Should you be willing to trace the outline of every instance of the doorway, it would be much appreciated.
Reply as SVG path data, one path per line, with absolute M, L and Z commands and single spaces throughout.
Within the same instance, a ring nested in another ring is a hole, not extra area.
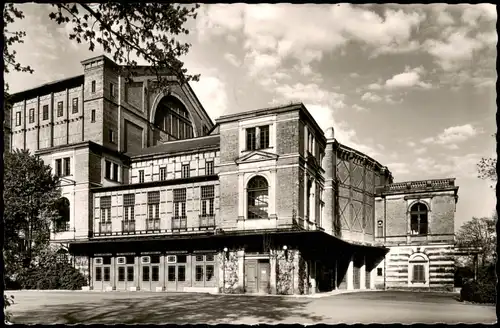
M 248 293 L 269 293 L 270 279 L 270 264 L 269 259 L 245 259 L 245 291 Z

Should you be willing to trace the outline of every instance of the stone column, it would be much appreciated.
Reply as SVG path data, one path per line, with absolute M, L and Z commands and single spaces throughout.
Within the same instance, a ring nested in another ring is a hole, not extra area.
M 295 251 L 294 253 L 294 257 L 292 263 L 292 274 L 293 284 L 292 293 L 294 294 L 298 294 L 299 292 L 299 260 L 300 256 L 299 251 Z
M 370 284 L 369 288 L 371 289 L 375 289 L 376 270 L 376 268 L 372 268 L 372 270 L 370 272 Z
M 366 265 L 365 256 L 363 256 L 362 259 L 363 262 L 361 267 L 360 270 L 360 289 L 366 289 Z
M 113 256 L 111 259 L 110 277 L 110 279 L 112 283 L 112 290 L 116 290 L 116 256 Z
M 159 276 L 160 275 L 162 283 L 162 291 L 165 291 L 166 289 L 166 281 L 165 262 L 165 255 L 160 255 Z
M 243 292 L 244 290 L 244 250 L 239 250 L 238 252 L 237 250 L 238 264 L 238 287 L 240 288 L 240 292 Z
M 317 266 L 316 268 L 317 262 L 315 261 L 314 260 L 311 264 L 311 268 L 310 273 L 311 271 L 310 281 L 311 285 L 310 294 L 315 294 L 316 292 L 316 288 L 317 288 L 316 284 Z
M 220 255 L 218 262 L 219 260 L 218 270 L 219 268 L 218 283 L 219 291 L 220 293 L 224 293 L 225 291 L 225 274 L 226 256 L 225 252 L 221 252 L 221 257 Z
M 277 267 L 276 266 L 277 264 L 276 255 L 275 251 L 272 251 L 270 255 L 270 282 L 271 294 L 277 294 L 277 280 L 276 271 Z
M 346 279 L 347 285 L 347 290 L 353 290 L 353 260 L 351 256 L 348 267 L 346 275 L 347 275 Z

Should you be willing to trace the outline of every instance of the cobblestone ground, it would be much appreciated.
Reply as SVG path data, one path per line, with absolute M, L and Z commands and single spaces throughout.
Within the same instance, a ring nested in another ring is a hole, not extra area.
M 301 324 L 324 323 L 328 324 L 341 323 L 484 323 L 496 323 L 496 307 L 461 303 L 456 300 L 457 294 L 394 292 L 359 292 L 316 298 L 264 296 L 244 296 L 173 293 L 115 292 L 25 291 L 5 292 L 15 297 L 15 303 L 10 309 L 13 315 L 13 323 L 19 324 L 86 323 L 143 323 L 162 324 L 166 323 L 211 324 L 223 323 L 242 324 L 269 323 L 297 323 Z

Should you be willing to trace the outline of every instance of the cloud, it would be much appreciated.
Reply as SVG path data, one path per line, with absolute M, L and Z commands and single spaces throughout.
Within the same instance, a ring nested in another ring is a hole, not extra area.
M 373 84 L 368 85 L 368 89 L 371 90 L 378 90 L 382 89 L 382 86 L 380 84 L 376 83 L 371 83 Z
M 397 74 L 392 77 L 385 82 L 385 87 L 390 88 L 406 88 L 411 87 L 418 86 L 425 89 L 431 88 L 432 84 L 421 81 L 421 76 L 424 72 L 423 67 L 418 67 L 411 69 L 407 66 L 404 73 Z
M 442 145 L 446 145 L 450 149 L 457 149 L 456 143 L 462 142 L 475 136 L 480 132 L 474 127 L 470 124 L 466 124 L 461 126 L 455 126 L 447 128 L 441 133 L 436 137 L 429 137 L 422 140 L 421 142 L 425 144 L 429 144 L 433 143 Z
M 331 91 L 325 90 L 316 84 L 312 83 L 307 84 L 297 83 L 293 85 L 286 84 L 277 86 L 275 90 L 278 99 L 282 99 L 285 101 L 293 101 L 295 102 L 300 101 L 308 104 L 317 105 L 325 105 L 335 109 L 343 108 L 346 106 L 344 102 L 345 95 Z
M 427 150 L 427 148 L 425 147 L 419 147 L 421 148 L 416 148 L 414 151 L 415 154 L 420 155 L 426 152 Z
M 227 112 L 228 100 L 226 92 L 226 86 L 224 82 L 216 76 L 211 76 L 205 74 L 201 76 L 199 81 L 190 83 L 194 91 L 200 100 L 212 120 L 214 120 Z
M 411 147 L 415 147 L 416 145 L 416 143 L 412 141 L 409 141 L 405 144 L 407 144 L 407 146 Z
M 437 161 L 431 157 L 417 158 L 412 166 L 423 173 L 430 178 L 442 178 L 445 176 L 460 178 L 477 178 L 477 164 L 481 158 L 480 154 L 470 153 L 459 156 L 449 156 Z
M 225 53 L 224 55 L 224 59 L 225 59 L 232 65 L 237 67 L 241 65 L 241 63 L 234 54 L 230 53 Z
M 410 172 L 410 170 L 407 164 L 402 162 L 398 162 L 394 163 L 390 163 L 386 165 L 390 171 L 394 174 L 409 174 Z
M 438 14 L 436 20 L 439 25 L 450 25 L 454 24 L 454 19 L 449 12 L 445 11 L 442 7 Z
M 363 101 L 370 102 L 378 102 L 382 100 L 383 99 L 379 96 L 370 92 L 366 92 L 361 98 Z
M 459 5 L 464 9 L 461 18 L 462 22 L 474 26 L 476 26 L 480 20 L 493 21 L 497 19 L 496 6 L 492 4 L 482 3 L 483 4 L 469 5 L 470 4 L 464 5 Z
M 353 78 L 356 78 L 360 76 L 358 73 L 354 72 L 352 73 L 350 73 L 349 76 Z
M 355 104 L 352 106 L 352 110 L 353 109 L 359 112 L 367 112 L 368 110 L 368 109 L 364 107 L 357 104 Z

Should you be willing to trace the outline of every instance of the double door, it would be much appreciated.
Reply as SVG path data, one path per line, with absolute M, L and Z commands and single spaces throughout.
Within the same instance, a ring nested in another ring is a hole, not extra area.
M 270 264 L 268 259 L 245 259 L 245 291 L 248 293 L 269 293 L 270 284 Z
M 125 265 L 118 265 L 117 272 L 118 279 L 117 280 L 116 285 L 116 289 L 119 290 L 129 290 L 131 286 L 132 287 L 136 287 L 136 283 L 134 281 L 134 270 L 135 272 L 134 264 L 129 264 Z

